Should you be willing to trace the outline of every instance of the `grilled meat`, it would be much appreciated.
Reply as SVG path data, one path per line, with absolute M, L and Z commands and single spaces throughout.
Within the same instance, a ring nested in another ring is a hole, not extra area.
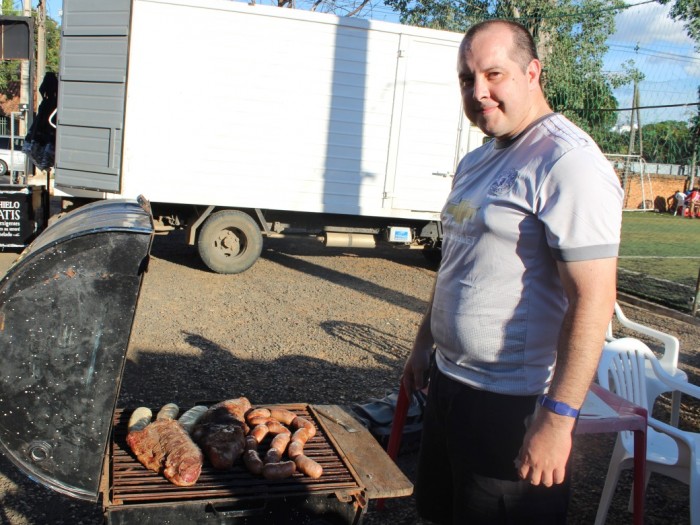
M 173 417 L 172 405 L 166 412 L 161 411 L 156 421 L 150 422 L 151 417 L 150 410 L 141 407 L 134 412 L 130 421 L 128 434 L 126 439 L 127 443 L 140 462 L 147 468 L 155 472 L 163 474 L 169 481 L 178 486 L 190 486 L 196 483 L 201 472 L 203 461 L 203 456 L 201 451 L 180 424 Z
M 211 406 L 199 419 L 192 429 L 192 438 L 202 449 L 214 468 L 221 470 L 231 469 L 236 460 L 242 455 L 245 449 L 245 437 L 249 429 L 245 421 L 245 415 L 251 408 L 250 402 L 244 397 L 224 401 Z

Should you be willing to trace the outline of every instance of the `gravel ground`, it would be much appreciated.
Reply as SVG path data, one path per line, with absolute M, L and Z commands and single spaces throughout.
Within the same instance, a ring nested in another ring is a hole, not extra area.
M 305 239 L 267 240 L 261 259 L 249 271 L 237 276 L 215 275 L 204 268 L 193 247 L 185 247 L 179 234 L 156 238 L 135 319 L 121 392 L 119 406 L 158 405 L 168 401 L 215 400 L 245 395 L 254 403 L 329 403 L 347 405 L 382 396 L 398 384 L 400 373 L 430 292 L 434 273 L 419 252 L 386 248 L 364 252 L 324 248 L 317 242 Z M 103 522 L 99 505 L 74 501 L 36 485 L 0 455 L 0 523 L 16 525 L 53 523 L 60 524 L 95 524 Z M 570 524 L 592 524 L 614 439 L 611 435 L 577 436 L 574 455 L 574 486 Z M 647 496 L 647 524 L 688 523 L 688 487 L 661 477 L 652 477 Z M 669 319 L 629 305 L 622 305 L 629 318 L 673 333 L 681 339 L 682 365 L 696 384 L 700 383 L 698 348 L 700 329 L 695 324 Z M 411 498 L 388 500 L 381 514 L 371 502 L 365 521 L 370 524 L 418 524 Z M 631 523 L 631 515 L 625 511 L 632 475 L 623 475 L 607 523 Z M 699 405 L 684 405 L 682 426 L 700 431 Z M 399 457 L 399 465 L 412 480 L 416 452 L 409 449 Z M 17 255 L 0 253 L 0 268 L 3 272 Z

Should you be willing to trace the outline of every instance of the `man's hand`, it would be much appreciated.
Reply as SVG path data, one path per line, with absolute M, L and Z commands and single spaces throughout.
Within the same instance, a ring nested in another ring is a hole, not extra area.
M 605 339 L 605 331 L 612 315 L 615 297 L 616 258 L 557 263 L 559 273 L 569 304 L 560 332 L 555 369 L 548 395 L 573 407 L 580 407 L 584 399 L 597 366 Z M 572 444 L 572 434 L 575 422 L 573 418 L 558 415 L 545 409 L 536 411 L 524 438 L 520 452 L 515 464 L 521 478 L 533 484 L 549 486 L 563 482 Z
M 412 350 L 404 366 L 402 381 L 403 386 L 409 394 L 426 386 L 426 377 L 430 364 L 430 358 L 432 351 L 432 339 L 429 344 L 417 340 L 414 343 Z
M 407 393 L 411 394 L 417 390 L 422 389 L 427 386 L 427 381 L 426 377 L 430 364 L 430 358 L 433 351 L 434 341 L 431 331 L 431 316 L 432 304 L 435 291 L 435 284 L 429 300 L 425 314 L 419 325 L 415 338 L 411 352 L 405 364 L 401 381 Z
M 537 410 L 533 416 L 533 420 L 527 431 L 518 457 L 515 462 L 520 477 L 534 485 L 544 485 L 549 487 L 555 484 L 560 484 L 565 480 L 566 466 L 572 448 L 572 433 L 575 421 L 572 417 L 556 415 L 546 410 Z

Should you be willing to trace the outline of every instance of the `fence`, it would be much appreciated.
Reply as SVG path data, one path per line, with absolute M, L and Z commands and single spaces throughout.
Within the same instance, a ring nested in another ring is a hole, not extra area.
M 0 135 L 10 135 L 11 133 L 10 124 L 9 126 L 10 117 L 4 116 L 0 116 Z
M 624 191 L 623 209 L 628 210 L 638 210 L 666 212 L 673 207 L 673 196 L 678 190 L 685 191 L 690 189 L 691 185 L 697 185 L 698 179 L 690 176 L 691 169 L 687 166 L 662 164 L 647 164 L 640 156 L 618 155 L 606 155 L 616 172 Z

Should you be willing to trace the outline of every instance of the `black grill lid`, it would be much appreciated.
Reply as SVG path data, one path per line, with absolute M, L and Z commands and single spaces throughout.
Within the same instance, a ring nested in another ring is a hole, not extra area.
M 23 253 L 0 282 L 0 445 L 7 456 L 32 479 L 70 496 L 96 501 L 99 493 L 99 484 L 139 292 L 153 237 L 153 229 L 149 206 L 145 200 L 134 201 L 114 200 L 90 204 L 70 213 L 45 230 Z

